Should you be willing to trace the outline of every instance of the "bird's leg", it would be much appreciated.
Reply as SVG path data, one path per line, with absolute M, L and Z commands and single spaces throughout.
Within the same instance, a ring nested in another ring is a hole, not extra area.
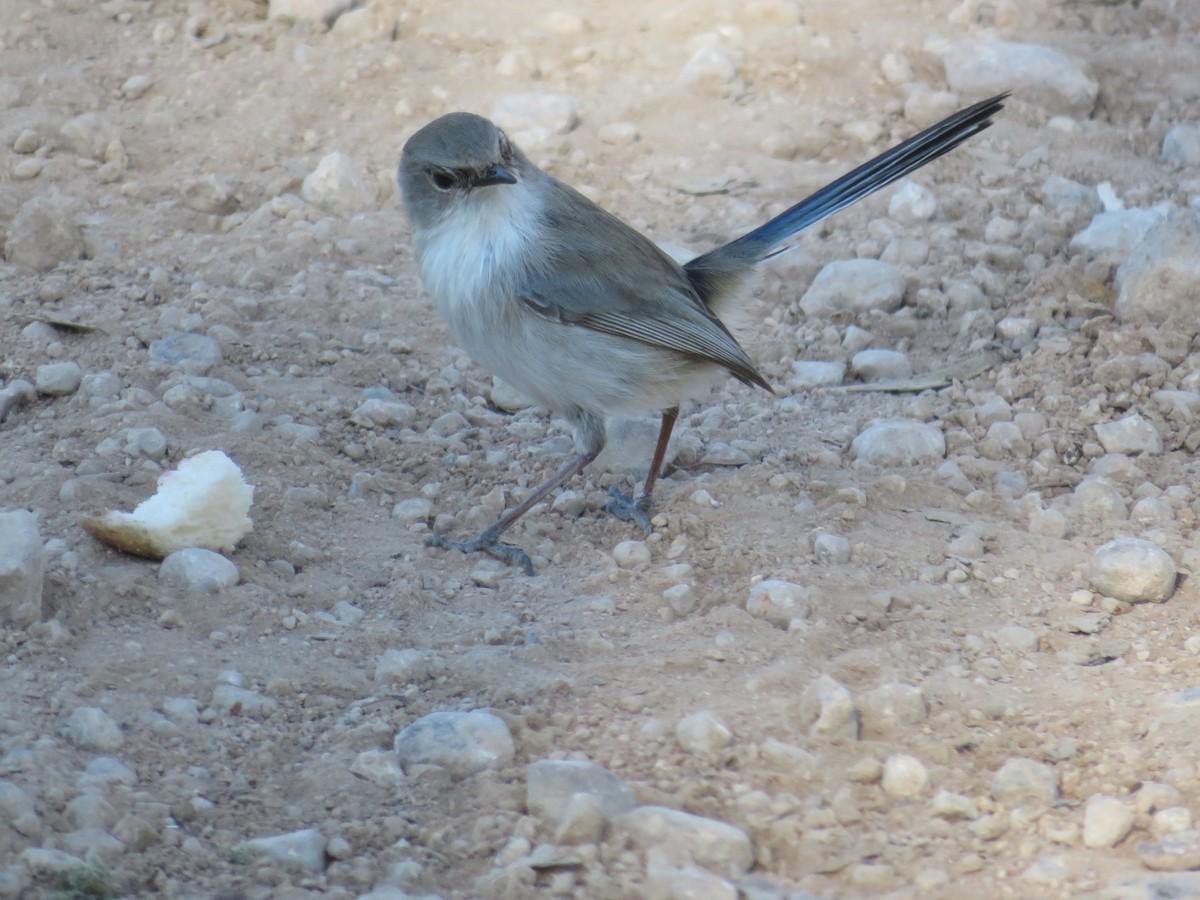
M 499 537 L 521 517 L 556 488 L 581 471 L 597 457 L 599 450 L 579 454 L 543 483 L 528 497 L 518 505 L 507 511 L 494 523 L 483 530 L 474 538 L 464 541 L 454 541 L 436 533 L 426 540 L 426 545 L 458 550 L 465 553 L 484 551 L 509 563 L 521 566 L 526 574 L 531 576 L 535 573 L 530 558 L 524 550 L 516 546 L 500 543 Z
M 642 489 L 636 498 L 621 492 L 615 486 L 610 489 L 610 499 L 604 508 L 624 521 L 632 521 L 639 525 L 648 537 L 653 531 L 649 516 L 652 492 L 658 478 L 674 426 L 678 416 L 678 406 L 662 411 L 659 434 L 651 464 Z

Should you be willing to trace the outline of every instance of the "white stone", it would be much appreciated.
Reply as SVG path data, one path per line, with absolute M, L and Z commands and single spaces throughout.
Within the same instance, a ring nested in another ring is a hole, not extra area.
M 4 249 L 5 259 L 12 264 L 40 271 L 49 270 L 61 263 L 73 263 L 84 257 L 86 250 L 83 233 L 77 221 L 79 211 L 77 203 L 56 193 L 36 195 L 23 204 L 8 225 Z
M 1160 157 L 1164 160 L 1177 163 L 1181 166 L 1190 167 L 1200 166 L 1200 127 L 1184 123 L 1175 123 L 1168 132 L 1163 141 Z
M 1018 757 L 1008 759 L 993 777 L 990 788 L 993 799 L 1010 807 L 1027 806 L 1049 806 L 1057 800 L 1059 792 L 1057 772 L 1049 765 L 1027 758 Z
M 1128 602 L 1150 601 L 1165 602 L 1174 592 L 1177 579 L 1177 568 L 1170 555 L 1152 542 L 1141 538 L 1125 537 L 1108 542 L 1096 550 L 1088 574 L 1089 587 L 1098 593 Z
M 912 376 L 912 366 L 906 355 L 898 351 L 883 349 L 866 349 L 855 354 L 851 362 L 851 372 L 864 382 L 873 382 L 904 379 Z
M 1144 237 L 1116 272 L 1115 283 L 1118 294 L 1115 306 L 1117 317 L 1123 321 L 1163 322 L 1172 315 L 1191 316 L 1195 314 L 1195 299 L 1200 277 L 1200 210 L 1181 210 L 1173 213 L 1164 220 L 1157 220 L 1144 233 Z
M 1130 833 L 1134 824 L 1134 812 L 1126 803 L 1116 797 L 1099 795 L 1090 797 L 1085 807 L 1082 837 L 1085 846 L 1097 849 L 1106 849 L 1116 846 Z
M 1152 209 L 1124 209 L 1097 213 L 1088 226 L 1074 235 L 1069 242 L 1071 252 L 1093 258 L 1106 258 L 1123 261 L 1164 217 L 1160 211 Z
M 41 620 L 43 609 L 43 591 L 46 557 L 35 513 L 24 510 L 5 510 L 0 513 L 0 625 L 25 628 Z
M 530 92 L 505 96 L 495 102 L 491 109 L 491 118 L 500 127 L 512 135 L 519 145 L 535 147 L 546 143 L 550 138 L 567 134 L 579 124 L 576 100 L 568 95 L 550 92 Z
M 1135 413 L 1119 420 L 1095 425 L 1094 428 L 1098 439 L 1106 453 L 1120 453 L 1130 455 L 1160 455 L 1163 450 L 1163 441 L 1161 436 L 1153 425 L 1139 414 Z
M 188 593 L 211 593 L 235 586 L 241 578 L 237 565 L 220 554 L 210 550 L 199 548 L 186 548 L 170 553 L 161 563 L 158 573 L 159 580 L 177 587 Z
M 719 85 L 727 84 L 735 80 L 738 75 L 737 67 L 731 55 L 725 49 L 714 43 L 707 43 L 696 50 L 680 72 L 680 79 L 685 83 L 707 83 Z
M 929 710 L 928 703 L 921 688 L 905 684 L 888 683 L 859 694 L 855 701 L 861 723 L 862 737 L 876 739 L 894 734 L 900 727 L 920 724 L 927 719 Z
M 395 649 L 390 647 L 377 658 L 373 679 L 378 682 L 417 683 L 429 678 L 433 672 L 435 661 L 431 651 L 414 648 Z
M 859 314 L 874 311 L 892 312 L 901 306 L 907 286 L 903 273 L 895 266 L 874 259 L 853 259 L 832 262 L 821 269 L 798 304 L 808 317 L 827 318 L 842 312 Z
M 352 4 L 351 0 L 268 0 L 268 18 L 273 19 L 283 19 L 300 22 L 329 25 L 333 23 L 341 13 L 349 9 Z
M 390 428 L 408 423 L 416 417 L 415 407 L 401 401 L 378 398 L 369 398 L 355 408 L 350 417 L 351 422 L 364 428 Z
M 432 501 L 422 497 L 404 499 L 395 504 L 392 511 L 392 517 L 406 523 L 426 522 L 432 517 L 433 511 Z
M 807 724 L 811 735 L 836 739 L 857 740 L 859 736 L 860 718 L 853 698 L 850 691 L 830 676 L 821 673 L 808 687 L 800 699 L 799 710 L 801 720 Z
M 944 458 L 946 451 L 945 439 L 940 429 L 933 425 L 909 420 L 884 420 L 870 425 L 852 440 L 850 451 L 851 457 L 866 463 L 879 466 L 902 466 L 933 462 Z
M 918 759 L 912 756 L 903 754 L 893 754 L 885 760 L 881 785 L 884 791 L 893 797 L 909 798 L 917 796 L 925 792 L 929 786 L 930 781 L 928 772 L 924 764 Z
M 394 741 L 394 749 L 402 765 L 426 764 L 440 766 L 456 776 L 464 776 L 491 769 L 501 768 L 511 763 L 515 754 L 515 746 L 508 726 L 498 716 L 479 710 L 468 712 L 437 712 L 421 717 L 397 734 Z
M 339 152 L 335 152 L 322 157 L 315 170 L 304 178 L 301 189 L 301 195 L 304 200 L 333 215 L 348 216 L 373 208 L 375 201 L 374 193 L 368 188 L 365 175 L 360 165 L 349 155 Z
M 810 390 L 817 387 L 838 385 L 842 383 L 845 375 L 845 364 L 839 361 L 819 361 L 797 360 L 791 363 L 792 375 L 788 381 L 788 389 L 795 391 Z
M 849 563 L 851 559 L 852 548 L 849 540 L 841 535 L 822 532 L 813 537 L 813 552 L 818 562 L 823 564 L 842 565 Z
M 67 722 L 66 731 L 67 740 L 73 745 L 82 749 L 103 752 L 111 752 L 120 748 L 124 742 L 124 737 L 118 724 L 103 710 L 93 707 L 78 707 L 72 713 Z
M 745 874 L 753 863 L 753 849 L 749 838 L 741 829 L 724 822 L 658 806 L 642 806 L 613 818 L 612 825 L 615 841 L 632 846 L 647 856 L 653 855 L 670 865 L 695 865 L 722 877 L 737 878 Z
M 607 769 L 593 762 L 582 760 L 540 760 L 526 766 L 526 803 L 529 814 L 556 827 L 561 827 L 572 813 L 571 804 L 574 798 L 584 796 L 595 797 L 606 820 L 631 810 L 637 805 L 631 789 L 624 781 Z
M 651 559 L 651 552 L 645 541 L 627 540 L 617 544 L 612 553 L 614 560 L 621 569 L 641 570 L 649 566 Z
M 35 384 L 37 391 L 41 394 L 51 396 L 65 396 L 75 393 L 79 388 L 82 378 L 82 370 L 78 363 L 71 361 L 42 364 L 37 368 Z
M 1098 95 L 1098 85 L 1060 51 L 1044 46 L 975 38 L 970 38 L 933 48 L 942 56 L 950 89 L 967 96 L 983 96 L 1009 90 L 1031 102 L 1039 103 L 1050 114 L 1085 118 L 1091 113 Z
M 273 860 L 287 866 L 299 868 L 312 873 L 324 872 L 326 857 L 326 840 L 319 830 L 311 828 L 285 834 L 248 840 L 242 847 L 253 853 L 261 853 Z
M 811 613 L 811 596 L 809 590 L 800 584 L 774 579 L 764 579 L 751 587 L 745 606 L 747 612 L 752 616 L 765 619 L 773 625 L 785 628 L 795 619 L 807 619 Z
M 676 727 L 676 739 L 684 751 L 692 755 L 702 757 L 714 757 L 731 745 L 733 741 L 732 731 L 710 710 L 701 710 L 682 718 Z
M 210 173 L 186 178 L 179 183 L 180 195 L 184 205 L 194 211 L 210 215 L 228 215 L 236 210 L 239 204 L 233 187 L 221 176 Z
M 111 145 L 121 140 L 121 135 L 116 126 L 98 113 L 88 112 L 67 120 L 61 127 L 60 134 L 77 155 L 97 161 L 104 161 Z
M 929 189 L 914 181 L 905 178 L 889 199 L 888 216 L 902 225 L 915 225 L 929 221 L 937 215 L 939 208 L 936 198 Z

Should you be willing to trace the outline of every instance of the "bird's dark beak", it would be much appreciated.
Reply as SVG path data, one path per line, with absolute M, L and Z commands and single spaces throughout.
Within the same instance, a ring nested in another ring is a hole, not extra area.
M 475 181 L 475 186 L 484 186 L 506 184 L 515 184 L 517 180 L 515 176 L 506 169 L 498 165 L 494 165 L 487 170 L 482 176 Z

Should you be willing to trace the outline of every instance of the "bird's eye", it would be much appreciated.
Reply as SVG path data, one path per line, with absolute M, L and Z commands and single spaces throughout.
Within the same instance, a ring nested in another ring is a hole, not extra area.
M 435 171 L 431 176 L 434 186 L 441 191 L 449 191 L 455 184 L 455 180 L 452 175 L 444 171 Z

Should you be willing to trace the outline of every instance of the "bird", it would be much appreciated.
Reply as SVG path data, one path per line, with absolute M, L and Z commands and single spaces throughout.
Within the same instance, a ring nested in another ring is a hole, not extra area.
M 697 398 L 727 376 L 774 393 L 726 324 L 754 287 L 760 264 L 790 249 L 800 231 L 928 164 L 989 127 L 1010 94 L 1006 92 L 966 107 L 873 158 L 740 237 L 680 265 L 645 236 L 533 163 L 497 124 L 471 112 L 451 112 L 413 132 L 402 148 L 397 175 L 403 207 L 410 223 L 422 282 L 460 346 L 481 366 L 566 420 L 573 427 L 575 454 L 526 497 L 473 538 L 458 541 L 436 532 L 426 544 L 467 553 L 483 551 L 534 574 L 532 561 L 523 549 L 500 539 L 520 517 L 596 459 L 607 441 L 607 423 L 613 415 L 655 412 L 662 418 L 646 479 L 636 497 L 612 488 L 606 509 L 651 534 L 651 497 L 682 402 Z

